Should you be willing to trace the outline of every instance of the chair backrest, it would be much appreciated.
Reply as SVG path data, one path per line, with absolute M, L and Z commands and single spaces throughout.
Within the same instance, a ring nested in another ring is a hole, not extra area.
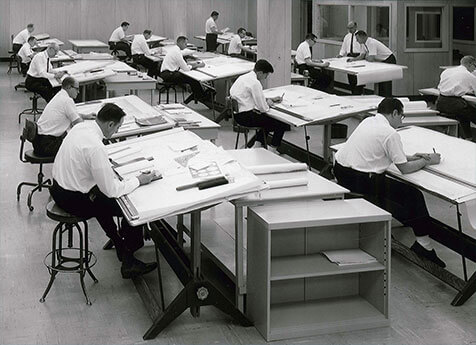
M 37 133 L 37 124 L 31 120 L 25 119 L 25 126 L 24 126 L 21 138 L 24 142 L 26 140 L 30 142 L 33 142 L 36 137 Z

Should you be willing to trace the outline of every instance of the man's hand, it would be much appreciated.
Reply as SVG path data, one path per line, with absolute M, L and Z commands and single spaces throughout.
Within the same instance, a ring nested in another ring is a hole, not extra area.
M 96 114 L 93 112 L 90 113 L 81 115 L 83 116 L 81 117 L 84 119 L 91 120 L 96 118 Z
M 343 56 L 339 54 L 339 55 L 336 56 L 336 58 L 339 58 L 343 57 Z
M 425 165 L 435 165 L 440 163 L 441 159 L 441 155 L 438 153 L 430 153 L 429 155 L 428 153 L 429 159 L 425 159 L 425 161 L 428 163 Z
M 194 69 L 198 68 L 205 67 L 205 63 L 203 62 L 198 62 L 192 65 L 193 70 Z
M 356 59 L 351 57 L 352 58 L 348 58 L 347 61 L 347 62 L 351 62 L 356 61 Z
M 139 181 L 140 185 L 144 185 L 148 184 L 152 181 L 155 176 L 155 171 L 142 171 L 140 175 L 138 176 L 137 177 Z
M 330 62 L 328 61 L 324 62 L 323 62 L 321 66 L 324 67 L 328 67 L 330 64 Z
M 66 74 L 66 71 L 59 71 L 61 72 L 56 72 L 54 75 L 55 78 L 59 80 Z

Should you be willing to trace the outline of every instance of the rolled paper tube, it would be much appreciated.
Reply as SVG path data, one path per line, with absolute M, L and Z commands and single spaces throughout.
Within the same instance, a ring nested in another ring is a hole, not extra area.
M 291 187 L 304 186 L 308 185 L 308 180 L 305 178 L 292 178 L 294 179 L 290 179 L 271 181 L 266 181 L 266 185 L 268 185 L 270 189 L 286 188 Z
M 428 107 L 427 103 L 424 101 L 411 101 L 413 102 L 403 103 L 404 107 L 404 112 L 407 112 L 417 110 L 426 110 Z
M 272 164 L 262 165 L 248 166 L 247 169 L 251 172 L 256 175 L 269 174 L 280 173 L 284 173 L 298 171 L 304 171 L 308 169 L 308 166 L 304 163 L 283 163 L 281 164 Z

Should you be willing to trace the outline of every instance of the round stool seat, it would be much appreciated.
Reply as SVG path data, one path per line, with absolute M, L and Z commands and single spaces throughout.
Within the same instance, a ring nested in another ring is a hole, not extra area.
M 28 162 L 33 163 L 39 164 L 41 163 L 45 164 L 49 163 L 53 163 L 55 158 L 54 156 L 50 156 L 46 157 L 36 155 L 34 152 L 34 150 L 29 150 L 24 153 L 24 157 Z
M 50 219 L 60 222 L 64 223 L 69 224 L 79 223 L 87 220 L 87 218 L 83 218 L 72 215 L 63 210 L 58 206 L 56 205 L 54 201 L 50 201 L 47 205 L 46 207 L 47 215 Z

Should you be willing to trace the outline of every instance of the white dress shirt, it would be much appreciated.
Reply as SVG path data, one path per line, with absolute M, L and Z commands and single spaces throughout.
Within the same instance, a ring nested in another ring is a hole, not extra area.
M 464 66 L 461 65 L 453 68 L 449 68 L 443 71 L 440 77 L 440 82 L 438 86 L 441 95 L 446 96 L 458 96 L 460 97 L 466 94 L 476 94 L 476 76 L 467 70 Z
M 170 48 L 169 48 L 167 53 L 162 63 L 160 71 L 162 72 L 166 70 L 172 72 L 180 70 L 185 71 L 190 71 L 192 66 L 187 65 L 183 57 L 182 50 L 181 52 L 180 48 L 176 45 Z
M 125 36 L 125 33 L 122 27 L 123 26 L 120 26 L 113 31 L 109 39 L 109 42 L 118 42 L 122 40 Z
M 341 56 L 347 56 L 347 54 L 351 53 L 351 41 L 352 43 L 352 53 L 357 54 L 359 54 L 361 51 L 360 45 L 357 40 L 355 34 L 353 34 L 349 32 L 344 37 L 342 45 L 339 54 Z
M 27 42 L 29 37 L 30 37 L 30 32 L 29 34 L 28 29 L 25 28 L 25 29 L 21 31 L 14 37 L 13 42 L 15 44 L 22 44 L 22 45 Z
M 376 61 L 380 62 L 386 60 L 389 56 L 393 54 L 393 52 L 386 46 L 381 42 L 373 38 L 369 37 L 368 38 L 366 42 L 367 43 L 361 44 L 361 52 L 365 52 L 367 57 L 368 56 L 374 56 Z
M 212 28 L 214 27 L 216 32 L 218 29 L 214 20 L 211 16 L 210 18 L 207 19 L 205 26 L 205 33 L 214 33 L 214 32 Z
M 383 173 L 392 163 L 397 164 L 402 164 L 407 162 L 407 160 L 399 134 L 389 123 L 385 116 L 378 114 L 363 120 L 354 131 L 341 149 L 336 153 L 335 158 L 337 162 L 343 166 L 351 168 L 358 171 L 364 172 Z
M 237 33 L 235 36 L 234 34 L 229 44 L 228 53 L 229 54 L 240 54 L 242 49 L 242 42 L 241 38 Z
M 306 64 L 306 59 L 308 58 L 312 58 L 310 47 L 307 41 L 303 41 L 298 47 L 296 53 L 295 59 L 298 65 L 305 64 Z
M 128 180 L 120 181 L 114 173 L 111 166 L 105 146 L 102 141 L 104 137 L 102 132 L 96 121 L 87 121 L 74 126 L 65 138 L 57 154 L 54 162 L 52 174 L 57 183 L 63 188 L 70 191 L 78 191 L 82 193 L 87 193 L 96 185 L 107 197 L 116 198 L 131 192 L 139 186 L 139 180 L 135 177 Z
M 131 47 L 131 51 L 132 55 L 138 54 L 142 54 L 148 56 L 152 55 L 150 51 L 149 47 L 143 34 L 137 34 L 139 35 L 134 35 L 134 39 L 133 39 Z
M 33 77 L 38 78 L 54 78 L 53 68 L 52 66 L 46 50 L 39 53 L 34 56 L 31 61 L 27 74 Z
M 254 71 L 252 71 L 239 77 L 234 83 L 230 89 L 230 96 L 237 100 L 238 104 L 239 112 L 243 112 L 250 111 L 254 109 L 260 112 L 265 112 L 269 111 L 269 107 L 267 103 L 263 92 L 263 88 Z
M 34 53 L 29 43 L 27 42 L 25 43 L 24 43 L 20 49 L 17 54 L 21 59 L 22 63 L 27 64 L 31 62 L 31 57 Z
M 71 127 L 72 123 L 80 118 L 73 100 L 64 89 L 61 89 L 47 104 L 37 123 L 38 129 L 38 134 L 45 135 L 49 135 L 57 137 L 62 136 Z

